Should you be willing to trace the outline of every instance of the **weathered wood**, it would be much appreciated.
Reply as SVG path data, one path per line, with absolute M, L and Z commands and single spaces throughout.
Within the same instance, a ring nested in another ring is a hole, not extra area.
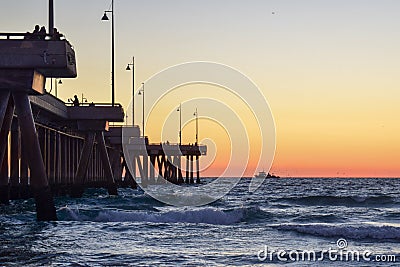
M 196 155 L 196 170 L 197 174 L 196 178 L 196 182 L 198 185 L 201 181 L 200 180 L 200 166 L 199 157 L 200 156 Z
M 21 136 L 24 140 L 27 146 L 25 149 L 29 149 L 29 152 L 26 153 L 31 173 L 31 187 L 34 191 L 34 195 L 36 204 L 37 218 L 39 220 L 57 220 L 57 217 L 52 195 L 50 190 L 40 149 L 29 99 L 27 93 L 14 92 L 13 96 L 15 108 L 18 116 L 18 120 L 21 131 Z
M 108 193 L 111 195 L 118 195 L 117 188 L 116 184 L 115 183 L 113 173 L 111 167 L 110 162 L 105 143 L 104 138 L 103 132 L 97 132 L 96 137 L 97 142 L 103 167 L 108 184 Z
M 193 174 L 194 174 L 193 163 L 193 155 L 191 155 L 190 158 L 190 184 L 193 184 L 194 183 L 194 179 Z

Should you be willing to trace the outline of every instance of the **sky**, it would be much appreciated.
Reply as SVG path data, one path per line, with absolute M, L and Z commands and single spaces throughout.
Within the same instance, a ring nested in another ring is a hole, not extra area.
M 281 176 L 304 177 L 400 177 L 400 137 L 400 81 L 399 77 L 400 69 L 400 0 L 252 0 L 246 1 L 224 0 L 215 1 L 209 0 L 115 0 L 116 62 L 116 101 L 128 108 L 132 93 L 132 72 L 124 70 L 135 55 L 135 88 L 139 89 L 140 85 L 156 73 L 173 65 L 193 61 L 209 61 L 228 65 L 242 72 L 258 86 L 266 99 L 273 114 L 276 128 L 276 152 L 271 171 Z M 111 0 L 55 0 L 56 16 L 55 25 L 73 45 L 76 51 L 78 66 L 78 79 L 65 79 L 58 89 L 59 97 L 65 101 L 75 94 L 84 96 L 90 102 L 110 102 L 110 47 L 110 23 L 99 20 L 110 6 Z M 0 19 L 0 32 L 21 32 L 32 31 L 35 24 L 47 25 L 47 0 L 2 0 L 3 15 Z M 235 162 L 228 136 L 220 126 L 202 119 L 200 123 L 200 139 L 207 143 L 216 154 L 204 175 L 219 175 L 231 156 Z M 181 97 L 178 93 L 158 109 L 161 117 L 166 116 L 191 94 L 186 90 Z M 194 134 L 193 107 L 186 108 L 185 119 L 188 123 L 183 130 L 183 141 L 193 143 Z M 153 142 L 163 141 L 150 125 L 146 125 L 146 133 Z M 136 106 L 136 124 L 141 122 L 141 103 L 138 98 Z M 192 90 L 214 91 L 212 86 L 205 85 Z M 249 162 L 257 168 L 256 157 L 252 155 Z M 178 124 L 178 116 L 170 115 L 172 123 Z M 199 113 L 208 108 L 199 106 Z M 251 135 L 251 125 L 245 129 Z M 236 111 L 244 116 L 245 110 Z M 212 149 L 213 141 L 218 151 Z

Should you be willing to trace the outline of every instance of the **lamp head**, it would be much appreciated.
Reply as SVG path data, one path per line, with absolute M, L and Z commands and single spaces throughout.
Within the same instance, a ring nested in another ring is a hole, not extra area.
M 61 78 L 58 82 L 58 84 L 63 84 Z
M 129 63 L 126 68 L 127 71 L 130 71 L 131 69 L 129 65 Z
M 109 19 L 106 13 L 107 12 L 105 12 L 101 20 L 104 21 L 108 21 Z

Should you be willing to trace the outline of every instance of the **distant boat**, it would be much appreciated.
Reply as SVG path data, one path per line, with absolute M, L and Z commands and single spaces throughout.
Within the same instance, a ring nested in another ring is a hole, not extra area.
M 269 172 L 268 175 L 264 170 L 262 171 L 261 171 L 257 174 L 253 176 L 256 178 L 279 178 L 279 176 L 276 176 L 272 174 L 272 176 Z

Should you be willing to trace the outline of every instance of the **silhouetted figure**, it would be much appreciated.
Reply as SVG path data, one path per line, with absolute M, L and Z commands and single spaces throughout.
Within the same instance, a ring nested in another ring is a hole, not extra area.
M 35 25 L 35 28 L 33 32 L 32 33 L 28 32 L 26 34 L 24 38 L 25 39 L 38 39 L 38 35 L 39 33 L 40 27 L 39 25 Z
M 46 30 L 44 26 L 43 25 L 40 29 L 39 33 L 38 33 L 40 41 L 41 40 L 45 40 L 46 34 Z
M 77 96 L 78 95 L 74 95 L 73 105 L 75 106 L 79 106 L 80 105 L 79 100 Z
M 32 34 L 35 35 L 39 34 L 40 28 L 40 26 L 39 25 L 35 25 L 35 28 Z
M 52 37 L 53 40 L 59 40 L 57 41 L 61 40 L 61 37 L 63 37 L 63 34 L 59 33 L 61 32 L 58 32 L 57 28 L 54 28 L 54 33 Z

